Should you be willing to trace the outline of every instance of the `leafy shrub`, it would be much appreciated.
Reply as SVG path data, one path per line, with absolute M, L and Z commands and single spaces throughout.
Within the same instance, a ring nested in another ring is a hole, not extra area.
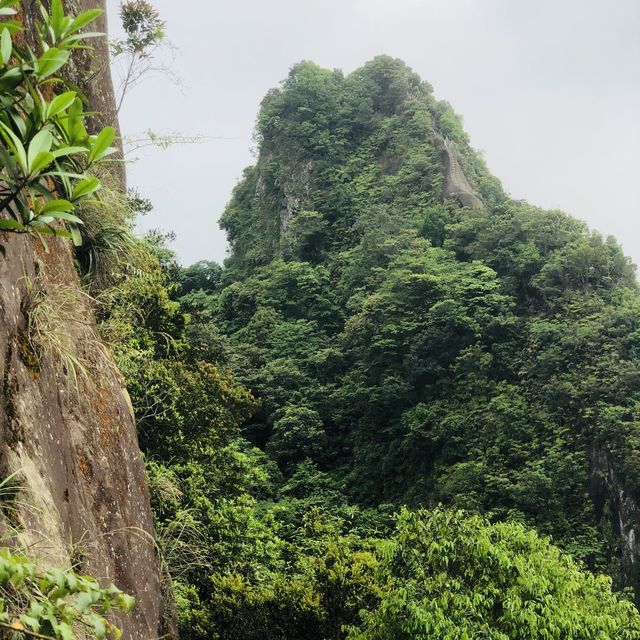
M 8 217 L 0 219 L 0 231 L 45 234 L 72 238 L 79 245 L 81 238 L 78 228 L 84 222 L 73 213 L 75 205 L 100 189 L 100 181 L 86 172 L 116 150 L 111 145 L 115 132 L 114 127 L 105 127 L 96 135 L 89 135 L 85 127 L 86 114 L 83 107 L 83 97 L 75 90 L 52 95 L 52 87 L 64 84 L 55 74 L 68 62 L 72 51 L 82 46 L 83 40 L 101 34 L 80 32 L 102 12 L 98 9 L 87 11 L 74 18 L 64 15 L 61 0 L 52 0 L 50 13 L 40 4 L 42 18 L 37 27 L 40 54 L 22 44 L 17 36 L 22 29 L 19 22 L 12 20 L 0 23 L 0 159 L 4 171 L 0 175 L 0 212 L 7 213 Z M 8 16 L 16 14 L 17 0 L 0 0 L 0 15 Z
M 87 634 L 100 640 L 107 637 L 120 638 L 121 632 L 104 617 L 110 610 L 130 612 L 135 604 L 134 598 L 125 594 L 114 586 L 102 589 L 95 579 L 58 568 L 42 569 L 28 558 L 4 548 L 0 550 L 0 628 L 32 637 L 66 640 L 83 637 Z M 7 637 L 3 631 L 2 637 Z
M 640 616 L 633 605 L 611 593 L 611 578 L 586 573 L 569 557 L 534 532 L 514 523 L 489 524 L 480 517 L 469 517 L 460 512 L 436 510 L 432 512 L 403 510 L 399 518 L 396 536 L 381 548 L 382 559 L 377 579 L 385 586 L 385 593 L 376 609 L 364 614 L 364 623 L 348 633 L 349 640 L 414 640 L 420 638 L 490 638 L 494 640 L 523 640 L 531 638 L 547 638 L 551 640 L 585 640 L 594 638 L 628 640 L 640 637 Z

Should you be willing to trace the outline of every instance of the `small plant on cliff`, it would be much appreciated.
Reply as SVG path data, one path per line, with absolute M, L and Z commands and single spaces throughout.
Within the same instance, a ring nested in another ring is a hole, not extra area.
M 77 389 L 79 379 L 87 376 L 87 363 L 77 355 L 74 346 L 74 337 L 71 330 L 77 321 L 78 309 L 82 309 L 85 304 L 82 298 L 83 294 L 77 289 L 60 285 L 46 291 L 39 278 L 33 279 L 25 277 L 27 293 L 23 305 L 28 324 L 28 338 L 29 344 L 39 363 L 44 357 L 50 357 L 52 361 L 61 363 L 68 377 Z
M 58 568 L 41 569 L 31 559 L 6 549 L 0 549 L 0 637 L 31 638 L 70 640 L 77 638 L 120 638 L 121 632 L 104 617 L 111 611 L 131 612 L 136 601 L 112 585 L 103 589 L 95 579 Z
M 63 285 L 44 285 L 44 278 L 38 277 L 34 278 L 24 277 L 27 292 L 23 304 L 23 311 L 27 319 L 27 330 L 28 344 L 39 366 L 45 358 L 61 368 L 67 380 L 77 392 L 80 387 L 80 381 L 90 381 L 89 370 L 98 363 L 104 363 L 108 366 L 112 366 L 110 358 L 106 357 L 106 348 L 98 339 L 91 323 L 91 297 L 76 288 Z
M 110 41 L 112 62 L 114 69 L 120 80 L 117 101 L 117 112 L 121 109 L 124 99 L 128 92 L 145 77 L 156 71 L 164 73 L 170 73 L 169 68 L 155 61 L 155 56 L 159 48 L 168 45 L 165 30 L 165 22 L 161 20 L 158 11 L 146 0 L 128 0 L 120 4 L 120 17 L 125 37 Z
M 102 185 L 99 198 L 93 198 L 83 201 L 77 208 L 77 214 L 84 221 L 81 229 L 82 243 L 75 252 L 81 271 L 85 275 L 84 283 L 91 295 L 96 295 L 117 283 L 131 273 L 136 273 L 144 269 L 146 262 L 146 254 L 140 241 L 135 238 L 133 231 L 134 220 L 137 214 L 145 209 L 149 203 L 131 192 L 124 194 L 112 173 L 107 171 L 97 173 Z
M 82 47 L 85 39 L 102 34 L 80 32 L 102 12 L 97 9 L 85 12 L 74 18 L 65 16 L 61 0 L 52 0 L 50 12 L 40 3 L 42 19 L 37 26 L 38 40 L 38 53 L 23 41 L 21 24 L 15 20 L 0 22 L 0 179 L 0 212 L 9 216 L 0 219 L 0 231 L 45 234 L 72 238 L 77 245 L 82 241 L 78 228 L 83 221 L 73 213 L 75 205 L 100 189 L 100 181 L 87 172 L 115 150 L 111 145 L 116 130 L 108 126 L 95 135 L 89 135 L 85 127 L 86 112 L 83 107 L 83 97 L 75 90 L 56 94 L 54 90 L 65 84 L 55 74 L 69 61 L 72 50 Z M 17 0 L 0 0 L 0 17 L 16 15 Z

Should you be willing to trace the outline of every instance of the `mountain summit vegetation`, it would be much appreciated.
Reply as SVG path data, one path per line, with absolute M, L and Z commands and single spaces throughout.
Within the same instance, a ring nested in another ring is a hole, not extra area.
M 511 199 L 474 149 L 450 104 L 435 99 L 431 87 L 400 61 L 381 55 L 349 75 L 302 61 L 263 99 L 256 125 L 257 159 L 240 180 L 221 219 L 231 247 L 224 267 L 206 261 L 182 268 L 157 233 L 145 241 L 149 264 L 103 292 L 102 330 L 129 385 L 146 457 L 159 543 L 176 602 L 182 637 L 192 639 L 346 639 L 459 638 L 640 639 L 640 616 L 632 601 L 639 582 L 636 531 L 640 518 L 640 301 L 634 268 L 614 239 L 601 237 L 576 218 Z

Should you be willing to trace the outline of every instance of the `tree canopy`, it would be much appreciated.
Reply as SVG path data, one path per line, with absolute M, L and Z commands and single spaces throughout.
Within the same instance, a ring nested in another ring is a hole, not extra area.
M 637 610 L 629 600 L 639 581 L 635 533 L 640 495 L 640 301 L 633 266 L 614 239 L 599 236 L 573 217 L 510 199 L 470 143 L 458 115 L 402 62 L 382 55 L 347 76 L 303 61 L 263 100 L 257 122 L 258 156 L 236 187 L 221 220 L 232 247 L 224 267 L 205 261 L 182 269 L 158 242 L 149 246 L 149 268 L 115 286 L 101 312 L 105 335 L 110 336 L 129 386 L 147 459 L 155 512 L 185 638 L 335 639 L 466 638 L 632 639 L 640 634 Z M 445 142 L 482 206 L 472 209 L 445 195 L 446 171 Z

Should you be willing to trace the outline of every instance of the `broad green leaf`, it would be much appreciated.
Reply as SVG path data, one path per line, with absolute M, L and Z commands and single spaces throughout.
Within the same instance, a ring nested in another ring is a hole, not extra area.
M 12 35 L 22 32 L 24 30 L 21 23 L 16 20 L 4 20 L 2 23 L 3 27 L 8 29 Z M 0 16 L 2 15 L 0 12 Z
M 17 588 L 23 581 L 25 576 L 25 572 L 23 567 L 19 564 L 15 564 L 12 568 L 13 570 L 11 574 L 10 581 Z
M 87 133 L 82 121 L 83 115 L 83 107 L 81 99 L 76 96 L 76 99 L 69 108 L 67 116 L 68 117 L 61 120 L 66 130 L 70 142 L 75 145 L 84 143 L 87 137 Z
M 74 640 L 74 635 L 71 627 L 65 622 L 60 622 L 55 628 L 56 633 L 57 637 L 61 638 L 61 640 Z
M 104 37 L 106 33 L 100 32 L 85 32 L 79 34 L 71 35 L 64 38 L 59 44 L 61 48 L 72 48 L 79 41 L 93 38 Z
M 87 177 L 82 180 L 75 185 L 71 198 L 72 201 L 85 197 L 90 194 L 94 192 L 100 188 L 100 182 L 97 178 L 93 177 Z
M 61 0 L 52 0 L 51 5 L 50 13 L 51 19 L 51 25 L 54 31 L 54 35 L 56 36 L 56 40 L 62 36 L 62 29 L 64 22 L 64 12 Z
M 17 161 L 24 174 L 28 173 L 27 155 L 23 145 L 19 138 L 11 130 L 8 126 L 1 122 L 0 123 L 0 135 L 2 135 Z
M 75 18 L 72 22 L 69 29 L 69 33 L 73 33 L 86 26 L 92 22 L 100 16 L 104 12 L 100 9 L 93 9 L 82 13 Z
M 60 588 L 64 588 L 66 584 L 65 578 L 65 574 L 64 570 L 58 567 L 53 567 L 47 572 L 47 576 L 51 582 Z
M 28 167 L 30 172 L 33 172 L 32 167 L 36 159 L 41 153 L 45 152 L 49 153 L 53 142 L 53 137 L 51 133 L 48 129 L 43 129 L 34 136 L 29 144 L 28 151 Z
M 46 119 L 52 118 L 68 108 L 73 104 L 77 94 L 75 91 L 69 91 L 56 96 L 47 106 L 46 111 Z
M 42 225 L 48 225 L 52 223 L 55 219 L 53 215 L 39 215 L 34 217 L 28 225 L 30 227 L 36 227 Z
M 73 204 L 66 200 L 62 199 L 54 199 L 56 200 L 51 200 L 45 204 L 41 211 L 42 215 L 52 211 L 64 211 L 68 212 L 73 210 Z
M 70 222 L 77 224 L 84 224 L 82 220 L 76 216 L 70 213 L 63 211 L 54 211 L 49 212 L 48 214 L 51 218 L 64 220 Z
M 43 78 L 47 77 L 54 73 L 64 65 L 68 60 L 70 55 L 70 51 L 63 50 L 53 47 L 43 53 L 37 61 L 36 70 L 38 77 Z
M 18 12 L 16 8 L 20 2 L 17 0 L 0 0 L 0 16 L 14 15 Z
M 75 154 L 80 153 L 86 153 L 87 151 L 86 147 L 76 146 L 71 146 L 69 147 L 63 147 L 52 152 L 54 158 L 58 158 Z
M 29 168 L 29 173 L 32 177 L 40 173 L 50 165 L 55 159 L 54 155 L 50 152 L 46 151 L 42 151 L 34 158 Z
M 110 147 L 104 151 L 99 159 L 101 160 L 105 158 L 118 152 L 118 149 L 115 147 Z
M 19 618 L 21 622 L 33 631 L 37 633 L 40 631 L 40 623 L 37 619 L 32 617 L 25 614 L 21 614 Z
M 15 125 L 18 130 L 18 135 L 22 141 L 27 137 L 27 126 L 23 119 L 20 116 L 20 114 L 12 110 L 10 113 L 11 119 Z
M 69 224 L 69 230 L 74 246 L 82 246 L 82 238 L 81 234 L 79 230 L 75 224 Z
M 20 230 L 24 229 L 24 225 L 16 220 L 8 219 L 0 219 L 0 231 L 8 230 L 12 231 L 13 230 Z M 1 579 L 0 583 L 2 583 Z
M 76 608 L 82 613 L 89 609 L 93 604 L 93 599 L 90 593 L 84 592 L 78 595 L 76 599 Z
M 17 67 L 13 67 L 9 69 L 0 78 L 0 90 L 8 92 L 12 92 L 19 85 L 23 79 L 23 70 Z
M 109 126 L 102 129 L 93 142 L 89 155 L 89 161 L 93 162 L 100 159 L 103 156 L 110 146 L 115 136 L 115 129 Z
M 0 52 L 3 65 L 7 65 L 11 57 L 12 51 L 12 42 L 10 33 L 8 29 L 4 28 L 0 37 Z
M 23 191 L 21 191 L 16 195 L 15 204 L 20 214 L 21 218 L 23 222 L 28 222 L 31 218 L 32 214 L 30 204 Z
M 75 593 L 78 589 L 78 578 L 72 573 L 68 573 L 67 576 L 67 585 L 71 592 Z
M 35 102 L 33 98 L 31 93 L 27 93 L 29 94 L 26 94 L 22 102 L 23 107 L 26 112 L 31 113 L 33 110 L 35 106 Z
M 122 594 L 120 599 L 120 603 L 124 611 L 128 612 L 132 611 L 135 605 L 135 599 L 133 596 L 126 594 Z
M 92 625 L 97 639 L 99 640 L 103 640 L 106 636 L 107 629 L 103 618 L 94 613 L 89 616 L 89 621 Z

